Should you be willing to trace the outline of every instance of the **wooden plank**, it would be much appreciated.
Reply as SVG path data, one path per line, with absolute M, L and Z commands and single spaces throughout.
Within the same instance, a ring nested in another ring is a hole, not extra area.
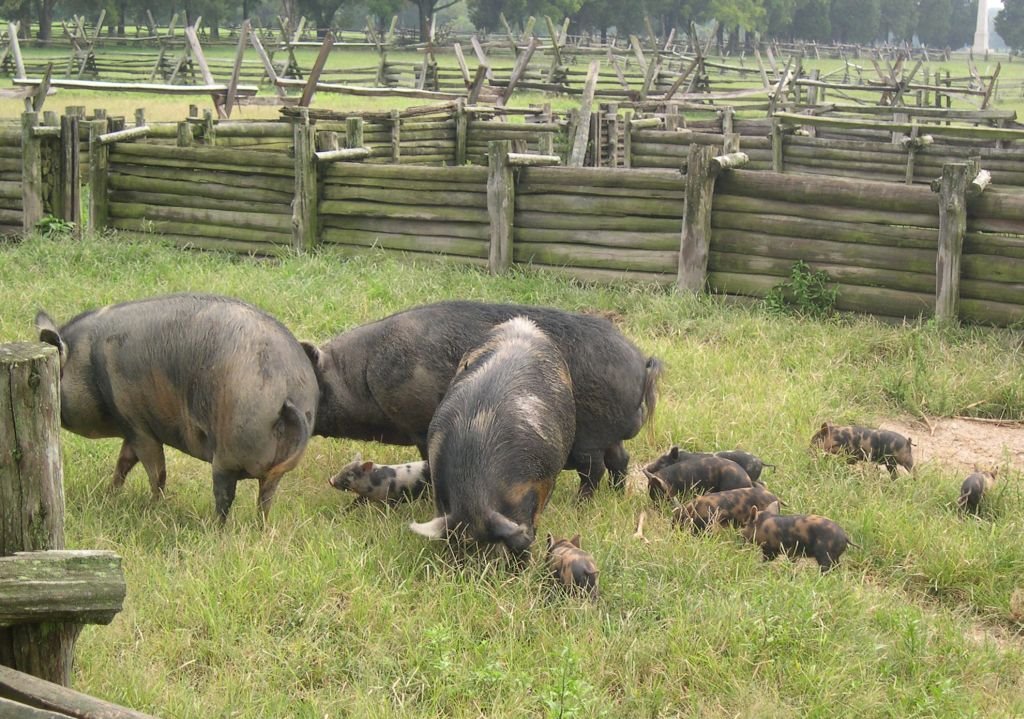
M 582 167 L 585 159 L 590 127 L 590 118 L 592 111 L 595 91 L 599 73 L 600 64 L 599 60 L 592 60 L 589 66 L 587 77 L 584 87 L 576 128 L 567 165 L 571 167 Z
M 251 21 L 247 18 L 243 20 L 239 34 L 238 45 L 227 90 L 225 102 L 225 113 L 229 118 L 236 102 L 237 92 L 244 53 L 248 43 L 248 38 L 251 27 Z
M 333 33 L 329 30 L 325 34 L 323 41 L 317 56 L 304 84 L 298 105 L 301 107 L 309 107 L 317 89 L 320 77 L 326 64 L 331 49 L 334 43 Z
M 0 558 L 0 627 L 27 624 L 62 622 L 108 624 L 122 608 L 126 587 L 120 559 L 114 552 L 86 550 L 67 551 L 20 552 Z

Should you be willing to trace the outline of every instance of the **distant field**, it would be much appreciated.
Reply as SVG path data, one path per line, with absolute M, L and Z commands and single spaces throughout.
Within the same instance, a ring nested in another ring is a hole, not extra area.
M 340 331 L 415 304 L 453 297 L 531 303 L 615 313 L 624 332 L 667 365 L 652 431 L 626 443 L 635 463 L 652 458 L 673 442 L 701 450 L 742 447 L 777 465 L 763 477 L 792 513 L 811 512 L 833 517 L 859 543 L 827 577 L 806 560 L 766 562 L 732 530 L 702 537 L 675 530 L 641 490 L 623 495 L 604 486 L 592 503 L 576 502 L 576 476 L 564 472 L 538 530 L 567 536 L 578 531 L 600 566 L 602 598 L 594 606 L 553 595 L 538 555 L 519 574 L 488 556 L 459 557 L 408 532 L 406 524 L 432 516 L 429 499 L 393 508 L 346 510 L 349 500 L 325 480 L 356 453 L 383 462 L 411 458 L 409 448 L 317 438 L 296 470 L 285 477 L 266 530 L 256 523 L 254 483 L 243 482 L 226 528 L 214 523 L 209 465 L 168 451 L 168 497 L 153 505 L 145 478 L 136 468 L 119 494 L 108 489 L 119 442 L 62 435 L 69 547 L 113 549 L 122 556 L 129 589 L 125 608 L 110 626 L 86 628 L 77 644 L 75 687 L 162 717 L 663 717 L 1024 716 L 1024 486 L 1008 446 L 998 486 L 978 518 L 958 516 L 952 505 L 965 470 L 934 460 L 894 480 L 875 467 L 845 464 L 810 452 L 808 438 L 821 421 L 876 423 L 896 419 L 927 435 L 921 416 L 1024 419 L 1024 357 L 1019 332 L 913 323 L 893 328 L 862 317 L 810 321 L 683 295 L 654 286 L 593 286 L 524 269 L 501 278 L 438 263 L 409 264 L 373 254 L 347 262 L 327 252 L 268 261 L 179 250 L 113 235 L 76 242 L 35 238 L 0 246 L 0 285 L 5 289 L 0 341 L 30 339 L 35 311 L 42 306 L 61 322 L 90 306 L 184 289 L 210 291 L 246 298 L 276 315 L 300 337 L 323 342 Z M 640 511 L 647 510 L 646 544 L 633 536 Z

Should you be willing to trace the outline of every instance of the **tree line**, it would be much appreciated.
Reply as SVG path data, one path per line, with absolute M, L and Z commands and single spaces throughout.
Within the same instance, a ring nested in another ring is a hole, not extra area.
M 172 10 L 183 11 L 189 21 L 201 15 L 208 32 L 216 38 L 222 27 L 240 23 L 243 18 L 258 16 L 273 24 L 276 14 L 291 18 L 306 17 L 322 30 L 346 21 L 362 24 L 369 15 L 383 25 L 396 13 L 407 12 L 417 18 L 421 39 L 425 39 L 431 15 L 459 13 L 481 31 L 502 31 L 501 15 L 516 27 L 528 16 L 570 17 L 570 33 L 588 32 L 606 38 L 610 34 L 646 33 L 648 20 L 655 31 L 665 37 L 671 28 L 685 29 L 691 23 L 717 22 L 720 44 L 736 46 L 741 35 L 832 43 L 918 42 L 935 47 L 959 48 L 972 41 L 978 0 L 749 0 L 175 0 L 169 4 L 166 0 L 0 0 L 4 18 L 21 20 L 24 27 L 34 24 L 39 39 L 51 37 L 54 19 L 81 13 L 91 17 L 106 9 L 109 33 L 123 34 L 126 27 L 145 26 L 147 9 L 161 24 L 168 21 Z M 1020 15 L 1021 38 L 1024 42 L 1024 0 L 1006 0 L 1006 13 Z M 996 26 L 1004 38 L 1016 37 L 1009 26 L 1003 28 Z

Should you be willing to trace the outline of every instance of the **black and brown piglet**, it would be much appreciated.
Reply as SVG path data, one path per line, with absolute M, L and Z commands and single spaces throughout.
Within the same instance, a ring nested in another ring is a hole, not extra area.
M 751 508 L 746 524 L 741 531 L 745 539 L 760 546 L 765 560 L 770 561 L 781 553 L 790 556 L 800 555 L 815 558 L 823 574 L 833 568 L 849 545 L 855 546 L 843 529 L 830 519 L 815 515 L 778 515 L 779 504 L 774 502 L 765 509 Z
M 716 525 L 726 525 L 741 526 L 747 521 L 753 508 L 765 510 L 774 502 L 779 502 L 778 498 L 763 487 L 756 485 L 752 487 L 736 489 L 699 496 L 686 503 L 679 506 L 673 511 L 673 523 L 679 527 L 688 526 L 697 532 Z
M 650 497 L 655 501 L 666 497 L 671 498 L 679 494 L 694 493 L 709 493 L 751 487 L 752 481 L 743 468 L 733 461 L 711 455 L 692 457 L 663 468 L 654 473 L 644 468 L 644 473 L 648 480 L 648 489 Z
M 764 463 L 762 459 L 753 454 L 739 450 L 720 451 L 713 453 L 695 453 L 682 450 L 674 444 L 667 452 L 646 465 L 645 469 L 650 472 L 656 473 L 668 466 L 691 459 L 715 456 L 733 461 L 738 464 L 745 470 L 752 481 L 756 483 L 765 467 L 774 467 L 774 465 Z
M 995 471 L 990 472 L 976 471 L 968 476 L 962 483 L 957 504 L 961 510 L 970 512 L 977 513 L 982 497 L 994 486 L 996 475 Z
M 570 539 L 556 539 L 549 533 L 547 539 L 547 564 L 556 580 L 567 592 L 585 595 L 594 601 L 598 598 L 598 575 L 599 571 L 592 555 L 581 548 L 580 535 L 577 534 Z
M 897 475 L 897 466 L 902 466 L 909 471 L 913 469 L 912 443 L 910 438 L 891 431 L 874 429 L 862 426 L 838 426 L 825 422 L 812 437 L 811 445 L 828 453 L 845 456 L 852 462 L 861 460 L 884 464 L 894 479 Z
M 420 461 L 394 465 L 380 465 L 370 461 L 362 461 L 361 457 L 357 457 L 354 461 L 346 465 L 328 481 L 335 489 L 351 491 L 357 495 L 356 502 L 372 501 L 394 503 L 419 498 L 429 485 L 429 470 L 427 461 Z

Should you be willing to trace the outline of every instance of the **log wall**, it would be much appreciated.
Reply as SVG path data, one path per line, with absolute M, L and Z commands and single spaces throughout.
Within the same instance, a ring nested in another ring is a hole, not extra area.
M 346 162 L 330 164 L 321 171 L 321 200 L 319 204 L 320 242 L 353 253 L 362 252 L 372 246 L 391 251 L 404 251 L 416 256 L 432 256 L 442 254 L 461 261 L 485 265 L 488 254 L 489 222 L 487 204 L 487 167 L 443 167 L 391 166 Z
M 22 203 L 22 131 L 20 123 L 5 123 L 0 126 L 0 236 L 20 234 L 23 228 Z

